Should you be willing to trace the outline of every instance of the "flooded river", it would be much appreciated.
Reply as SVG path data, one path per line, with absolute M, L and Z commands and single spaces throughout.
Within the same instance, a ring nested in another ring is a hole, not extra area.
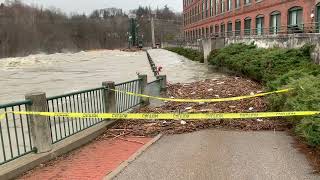
M 47 93 L 47 96 L 57 95 L 84 89 L 99 87 L 103 81 L 115 81 L 116 83 L 135 79 L 137 78 L 137 72 L 141 73 L 145 73 L 152 77 L 152 73 L 149 65 L 147 59 L 145 52 L 124 52 L 116 50 L 104 50 L 100 51 L 82 52 L 76 53 L 54 54 L 49 55 L 41 54 L 24 57 L 0 59 L 0 76 L 2 77 L 0 80 L 0 104 L 3 104 L 9 101 L 23 100 L 26 93 L 34 91 L 42 91 Z
M 153 76 L 149 66 L 145 52 L 124 52 L 117 50 L 104 50 L 100 51 L 96 51 L 73 53 L 60 53 L 48 55 L 43 54 L 31 55 L 26 57 L 8 58 L 0 60 L 0 90 L 0 104 L 24 99 L 24 95 L 29 92 L 36 91 L 43 91 L 47 93 L 47 96 L 57 95 L 84 89 L 97 87 L 101 86 L 101 82 L 111 80 L 117 82 L 115 83 L 136 79 L 136 73 L 147 74 L 152 81 Z M 203 64 L 197 62 L 193 62 L 185 58 L 174 53 L 159 49 L 149 51 L 156 64 L 163 67 L 163 74 L 167 74 L 169 82 L 188 82 L 206 78 L 215 78 L 222 75 L 215 72 Z
M 162 74 L 166 74 L 169 82 L 172 83 L 186 83 L 205 79 L 209 79 L 222 77 L 223 75 L 215 70 L 213 67 L 197 62 L 192 61 L 182 56 L 178 55 L 175 53 L 160 49 L 153 49 L 155 50 L 150 50 L 149 52 L 154 61 L 156 65 L 161 66 L 163 67 L 163 71 Z
M 145 52 L 123 52 L 116 50 L 104 50 L 100 51 L 82 52 L 70 54 L 57 54 L 47 55 L 41 54 L 24 57 L 0 59 L 0 74 L 2 78 L 0 80 L 0 104 L 4 104 L 8 102 L 23 100 L 26 93 L 34 91 L 41 91 L 46 92 L 48 96 L 58 95 L 75 91 L 98 87 L 100 87 L 103 81 L 114 81 L 117 83 L 137 79 L 137 74 L 147 74 L 150 82 L 155 79 L 152 72 Z M 207 78 L 217 78 L 222 76 L 222 74 L 216 73 L 206 65 L 191 61 L 174 53 L 158 49 L 149 51 L 156 65 L 164 67 L 162 74 L 166 74 L 169 82 L 173 83 L 180 82 L 189 82 Z M 0 119 L 0 164 L 8 159 L 16 157 L 21 152 L 26 152 L 31 151 L 31 139 L 27 123 L 22 116 L 15 116 L 12 114 L 4 119 Z M 77 124 L 77 119 L 59 120 L 60 121 L 50 121 L 52 138 L 56 141 L 58 137 L 64 137 L 71 132 L 75 131 L 73 124 Z M 62 101 L 57 106 L 68 108 L 66 98 L 64 103 Z M 80 127 L 76 127 L 78 133 Z M 94 112 L 99 111 L 96 108 Z M 82 96 L 80 96 L 82 104 Z M 72 108 L 70 104 L 69 108 Z

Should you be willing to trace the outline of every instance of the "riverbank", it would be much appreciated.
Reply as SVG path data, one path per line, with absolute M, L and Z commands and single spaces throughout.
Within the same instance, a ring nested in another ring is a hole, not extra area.
M 250 78 L 262 84 L 266 90 L 270 91 L 278 89 L 291 88 L 295 89 L 289 93 L 283 94 L 273 95 L 267 98 L 268 107 L 267 110 L 272 111 L 320 111 L 320 83 L 319 79 L 320 73 L 320 66 L 313 64 L 310 56 L 313 46 L 306 45 L 299 49 L 288 49 L 272 48 L 270 49 L 258 48 L 254 45 L 237 44 L 233 44 L 222 49 L 212 51 L 208 58 L 211 65 L 221 68 L 226 68 L 239 75 Z M 286 121 L 290 121 L 293 127 L 292 132 L 299 140 L 298 146 L 308 157 L 311 163 L 319 168 L 320 164 L 319 158 L 320 146 L 320 122 L 318 117 L 306 117 L 302 118 L 285 118 Z
M 37 177 L 42 177 L 47 176 L 64 178 L 56 172 L 61 172 L 65 169 L 69 175 L 73 169 L 79 169 L 82 163 L 77 163 L 81 158 L 85 152 L 96 149 L 103 149 L 99 146 L 108 146 L 108 151 L 113 152 L 117 147 L 119 151 L 126 151 L 130 144 L 137 145 L 141 145 L 150 139 L 160 134 L 181 134 L 188 133 L 210 128 L 241 130 L 249 131 L 254 130 L 271 130 L 282 131 L 290 129 L 290 124 L 276 119 L 252 119 L 248 120 L 221 120 L 179 121 L 169 120 L 165 121 L 153 120 L 125 120 L 116 122 L 114 126 L 105 130 L 105 133 L 100 136 L 94 141 L 87 145 L 79 149 L 62 156 L 54 160 L 41 165 L 33 170 L 26 173 L 20 179 L 31 179 Z M 167 93 L 162 96 L 169 97 L 195 99 L 220 98 L 247 95 L 264 91 L 263 87 L 259 83 L 240 77 L 231 77 L 227 77 L 197 81 L 190 83 L 183 83 L 169 84 Z M 156 107 L 150 106 L 136 109 L 135 111 L 149 113 L 182 112 L 252 112 L 265 111 L 267 107 L 266 98 L 254 98 L 239 101 L 216 103 L 188 103 L 166 102 L 162 106 Z M 112 158 L 106 155 L 103 160 L 115 165 L 108 169 L 99 169 L 99 173 L 108 172 L 116 167 L 119 162 L 118 158 Z M 119 143 L 128 143 L 124 149 L 119 149 Z M 102 158 L 91 155 L 94 158 L 98 158 L 97 162 Z M 109 167 L 102 164 L 98 167 Z M 131 155 L 134 151 L 130 148 Z M 62 164 L 65 167 L 61 169 Z M 102 151 L 106 154 L 109 152 Z M 119 159 L 122 161 L 126 159 Z

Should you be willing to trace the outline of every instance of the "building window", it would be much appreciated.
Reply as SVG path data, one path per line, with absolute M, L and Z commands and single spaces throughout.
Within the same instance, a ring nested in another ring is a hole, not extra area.
M 215 14 L 217 15 L 219 12 L 219 0 L 216 0 L 215 3 Z
M 204 19 L 205 15 L 205 4 L 204 0 L 202 2 L 201 13 L 202 11 L 202 19 Z
M 230 20 L 227 25 L 227 36 L 232 36 L 233 35 L 232 28 L 232 23 Z
M 220 29 L 221 36 L 225 36 L 225 24 L 223 24 L 225 23 L 221 24 Z
M 271 13 L 270 18 L 270 34 L 277 34 L 280 30 L 281 22 L 280 24 L 281 16 L 281 15 L 279 11 L 274 11 L 276 12 Z
M 303 9 L 300 7 L 295 7 L 290 9 L 289 8 L 288 21 L 288 31 L 294 33 L 304 32 L 303 31 Z
M 215 25 L 215 35 L 217 36 L 219 33 L 219 25 Z
M 320 33 L 320 3 L 318 3 L 317 8 L 316 7 L 317 10 L 316 12 L 317 16 L 317 32 Z
M 240 8 L 241 4 L 240 0 L 235 0 L 235 8 Z
M 263 35 L 264 29 L 263 31 L 264 27 L 264 16 L 262 15 L 258 15 L 256 18 L 256 35 Z
M 248 18 L 245 18 L 244 23 L 244 34 L 248 36 L 249 35 L 251 35 L 251 25 L 252 21 L 250 17 L 246 17 Z
M 211 0 L 210 4 L 211 2 L 211 9 L 210 7 L 211 15 L 212 17 L 214 14 L 214 0 Z
M 240 36 L 241 34 L 241 21 L 240 20 L 236 20 L 235 25 L 235 34 L 236 36 Z
M 220 11 L 221 13 L 225 12 L 225 0 L 221 0 L 221 6 L 219 7 L 221 7 Z
M 210 17 L 213 15 L 212 10 L 213 0 L 209 0 L 209 11 Z
M 200 32 L 202 32 L 201 37 L 204 37 L 205 35 L 205 29 L 206 28 L 202 27 L 202 31 Z
M 228 4 L 227 2 L 227 10 L 230 11 L 232 10 L 232 0 L 227 0 Z
M 205 0 L 205 16 L 206 18 L 209 17 L 209 13 L 208 0 Z M 209 1 L 210 1 L 211 0 L 209 0 Z
M 251 0 L 244 0 L 244 4 L 247 5 L 247 4 L 251 4 Z
M 214 34 L 213 33 L 213 25 L 211 25 L 210 28 L 210 35 Z

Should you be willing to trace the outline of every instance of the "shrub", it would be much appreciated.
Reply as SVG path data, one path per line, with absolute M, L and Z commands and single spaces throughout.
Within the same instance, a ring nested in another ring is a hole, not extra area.
M 243 74 L 255 80 L 260 81 L 264 83 L 275 80 L 280 76 L 290 71 L 290 70 L 306 66 L 310 63 L 310 55 L 306 52 L 309 52 L 312 46 L 307 45 L 299 49 L 288 49 L 272 48 L 270 49 L 258 48 L 254 45 L 236 44 L 233 44 L 215 52 L 210 54 L 209 61 L 214 65 L 227 67 L 232 70 Z
M 199 51 L 188 48 L 176 47 L 166 47 L 168 48 L 163 48 L 169 51 L 174 52 L 187 58 L 194 61 L 198 61 L 202 63 L 204 62 L 204 58 L 203 53 L 199 52 Z
M 320 145 L 320 118 L 316 117 L 309 117 L 305 118 L 296 126 L 295 131 L 298 135 L 302 137 L 306 140 L 308 144 L 315 147 Z
M 320 76 L 315 76 L 309 75 L 311 76 L 304 76 L 297 80 L 294 80 L 287 85 L 292 88 L 293 86 L 294 90 L 288 94 L 288 97 L 283 107 L 283 110 L 307 111 L 315 111 L 320 110 L 320 82 L 319 80 Z
M 271 111 L 320 111 L 320 66 L 313 64 L 310 57 L 310 54 L 314 47 L 314 46 L 308 44 L 298 49 L 291 49 L 269 48 L 271 49 L 258 48 L 252 44 L 248 45 L 244 44 L 232 44 L 219 50 L 212 51 L 209 56 L 210 63 L 219 67 L 226 67 L 236 72 L 261 82 L 270 90 L 289 88 L 295 89 L 286 94 L 279 94 L 273 95 L 268 98 Z M 295 122 L 295 132 L 306 140 L 310 146 L 320 146 L 320 118 L 312 117 L 296 117 L 294 118 L 288 118 Z

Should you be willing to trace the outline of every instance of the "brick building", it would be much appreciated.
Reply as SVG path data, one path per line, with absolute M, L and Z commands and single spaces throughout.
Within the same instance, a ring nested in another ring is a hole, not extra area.
M 320 0 L 183 0 L 184 31 L 185 39 L 191 41 L 202 37 L 217 36 L 237 36 L 254 35 L 275 34 L 286 33 L 319 32 L 320 16 Z

